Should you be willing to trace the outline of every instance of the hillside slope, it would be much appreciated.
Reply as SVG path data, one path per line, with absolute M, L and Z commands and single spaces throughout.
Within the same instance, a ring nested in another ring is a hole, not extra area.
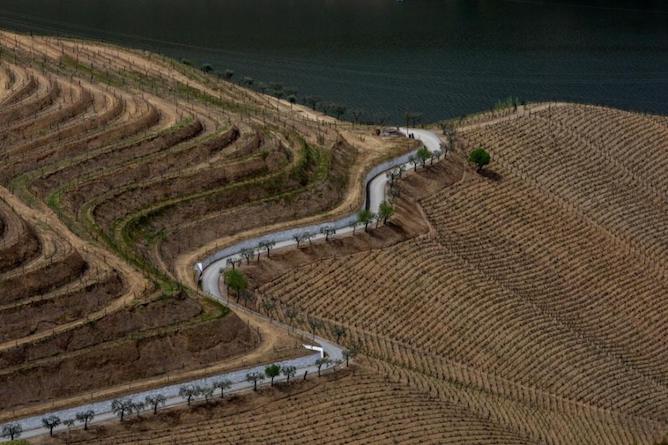
M 407 240 L 381 246 L 372 234 L 366 247 L 330 249 L 325 253 L 293 253 L 250 270 L 264 297 L 278 301 L 277 317 L 285 318 L 285 308 L 299 308 L 302 320 L 320 319 L 331 337 L 337 324 L 347 328 L 346 342 L 355 343 L 388 375 L 432 391 L 443 400 L 464 405 L 499 425 L 534 441 L 553 443 L 652 443 L 668 429 L 668 376 L 666 372 L 668 319 L 668 202 L 666 193 L 668 128 L 666 119 L 589 106 L 564 105 L 487 125 L 461 128 L 459 136 L 463 153 L 481 144 L 493 154 L 492 170 L 483 176 L 468 169 L 456 183 L 442 181 L 447 171 L 457 170 L 457 154 L 431 173 L 431 191 L 418 195 L 428 229 Z M 403 187 L 410 194 L 412 180 L 406 179 Z

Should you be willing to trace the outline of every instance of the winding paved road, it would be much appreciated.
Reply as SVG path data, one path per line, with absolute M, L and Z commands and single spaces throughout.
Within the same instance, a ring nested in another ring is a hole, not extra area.
M 297 244 L 293 236 L 307 233 L 314 234 L 313 240 L 324 239 L 324 235 L 320 234 L 321 229 L 327 227 L 334 227 L 339 235 L 352 232 L 353 226 L 357 221 L 357 211 L 339 219 L 301 227 L 297 227 L 267 234 L 240 242 L 225 248 L 208 257 L 195 265 L 195 272 L 200 275 L 202 288 L 219 301 L 222 297 L 218 284 L 220 271 L 226 268 L 228 259 L 241 260 L 240 251 L 245 248 L 255 249 L 261 241 L 275 241 L 275 249 L 289 247 Z M 385 173 L 390 170 L 402 166 L 410 167 L 409 158 L 416 153 L 411 152 L 380 164 L 373 168 L 366 176 L 366 192 L 363 207 L 377 214 L 380 205 L 385 199 L 385 189 L 388 179 Z M 413 134 L 416 139 L 421 141 L 430 152 L 441 149 L 441 142 L 438 136 L 432 132 L 426 130 L 399 128 L 404 135 Z
M 200 272 L 202 289 L 213 298 L 237 311 L 252 312 L 247 309 L 231 301 L 224 299 L 219 286 L 220 271 L 226 269 L 228 258 L 240 259 L 239 251 L 244 248 L 255 248 L 260 241 L 272 240 L 276 242 L 275 248 L 284 248 L 296 245 L 293 236 L 307 232 L 314 234 L 313 241 L 325 237 L 319 233 L 322 227 L 335 227 L 338 235 L 351 232 L 357 220 L 357 212 L 337 220 L 304 227 L 299 227 L 261 236 L 241 242 L 217 252 L 196 265 L 196 271 Z M 254 384 L 246 381 L 246 375 L 251 372 L 263 372 L 265 365 L 253 367 L 171 385 L 127 395 L 121 398 L 140 402 L 150 395 L 161 394 L 167 398 L 166 406 L 173 406 L 186 403 L 178 394 L 180 388 L 185 385 L 211 386 L 215 380 L 229 379 L 233 384 L 225 393 L 231 393 L 250 390 Z M 58 410 L 31 417 L 16 420 L 23 428 L 22 438 L 28 438 L 46 434 L 48 431 L 42 427 L 41 419 L 50 415 L 55 415 L 62 419 L 74 418 L 77 412 L 92 410 L 96 413 L 93 424 L 117 418 L 111 411 L 112 398 L 71 408 Z M 388 179 L 385 173 L 402 165 L 409 166 L 409 158 L 414 152 L 385 162 L 373 168 L 366 177 L 367 191 L 363 207 L 377 213 L 381 202 L 385 199 L 385 190 Z M 333 360 L 343 360 L 343 348 L 318 336 L 313 337 L 308 333 L 297 330 L 292 330 L 306 338 L 313 338 L 313 342 L 319 344 L 323 352 L 318 351 L 302 357 L 278 362 L 281 366 L 293 366 L 297 368 L 296 378 L 304 377 L 305 372 L 311 375 L 317 373 L 316 360 L 324 354 Z M 432 152 L 441 149 L 441 142 L 437 135 L 426 130 L 399 128 L 404 135 L 411 133 Z M 252 316 L 267 319 L 263 315 L 253 312 Z M 53 431 L 60 431 L 66 428 L 61 425 Z M 286 379 L 282 376 L 275 379 L 276 382 Z M 282 325 L 287 331 L 288 325 Z

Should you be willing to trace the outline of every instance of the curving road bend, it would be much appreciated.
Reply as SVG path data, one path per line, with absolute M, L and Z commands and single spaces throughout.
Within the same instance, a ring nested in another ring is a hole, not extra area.
M 224 298 L 219 285 L 220 274 L 227 266 L 227 259 L 239 259 L 241 248 L 255 248 L 260 241 L 272 240 L 276 242 L 275 248 L 286 248 L 296 245 L 293 235 L 309 232 L 315 235 L 312 240 L 323 239 L 320 229 L 324 227 L 334 227 L 338 235 L 352 232 L 357 220 L 357 213 L 342 218 L 306 227 L 298 227 L 246 240 L 217 252 L 196 265 L 203 290 L 212 298 L 228 306 L 234 310 L 249 313 L 254 317 L 268 320 L 268 318 Z M 141 402 L 148 396 L 160 394 L 166 397 L 166 407 L 184 404 L 184 400 L 179 395 L 179 389 L 186 385 L 211 386 L 216 380 L 229 379 L 233 385 L 225 392 L 229 394 L 252 389 L 253 384 L 246 381 L 246 374 L 253 372 L 264 372 L 265 364 L 257 366 L 144 391 L 124 396 L 119 398 Z M 113 398 L 66 409 L 57 410 L 26 418 L 16 420 L 23 428 L 22 438 L 28 438 L 42 435 L 48 432 L 42 425 L 41 419 L 51 415 L 57 416 L 63 420 L 74 417 L 78 412 L 90 410 L 95 411 L 95 420 L 90 424 L 105 422 L 116 418 L 111 409 Z M 327 340 L 273 321 L 272 322 L 305 338 L 312 338 L 318 347 L 307 345 L 314 353 L 294 359 L 277 362 L 282 366 L 293 366 L 297 368 L 296 379 L 307 374 L 312 375 L 318 372 L 316 360 L 324 355 L 334 361 L 343 359 L 343 349 L 338 345 Z M 366 198 L 362 206 L 377 214 L 380 205 L 385 199 L 385 192 L 388 179 L 385 173 L 403 165 L 408 168 L 411 152 L 373 167 L 366 178 Z M 400 132 L 407 136 L 412 133 L 415 139 L 420 140 L 429 151 L 433 152 L 442 148 L 440 138 L 434 133 L 428 130 L 400 128 Z M 66 428 L 60 424 L 54 431 L 61 431 Z M 286 377 L 280 376 L 275 381 L 284 381 Z
M 353 231 L 353 226 L 357 221 L 357 212 L 339 219 L 303 227 L 297 227 L 248 239 L 223 249 L 208 257 L 195 265 L 195 271 L 200 279 L 203 290 L 219 301 L 222 297 L 219 285 L 219 279 L 220 271 L 226 268 L 228 259 L 239 260 L 241 250 L 245 248 L 256 248 L 261 241 L 275 241 L 275 249 L 290 247 L 296 245 L 294 236 L 308 232 L 314 234 L 313 240 L 324 239 L 324 235 L 320 234 L 321 229 L 327 227 L 334 227 L 339 235 Z M 410 167 L 409 158 L 416 153 L 411 152 L 380 164 L 373 168 L 366 176 L 366 191 L 365 198 L 362 208 L 369 209 L 372 213 L 377 213 L 380 205 L 386 198 L 385 191 L 388 179 L 385 173 L 400 166 Z M 400 132 L 405 135 L 412 134 L 416 139 L 421 141 L 429 151 L 433 152 L 442 148 L 441 141 L 436 134 L 428 130 L 399 128 Z
M 368 209 L 373 213 L 377 214 L 381 203 L 386 199 L 385 194 L 385 188 L 389 178 L 384 174 L 379 174 L 370 181 L 367 187 Z M 431 152 L 441 149 L 442 146 L 439 137 L 431 131 L 419 129 L 410 129 L 401 127 L 399 131 L 406 136 L 412 134 L 416 140 L 420 140 L 427 149 Z M 407 162 L 402 165 L 409 167 L 409 163 Z M 401 164 L 394 167 L 395 168 L 401 165 Z

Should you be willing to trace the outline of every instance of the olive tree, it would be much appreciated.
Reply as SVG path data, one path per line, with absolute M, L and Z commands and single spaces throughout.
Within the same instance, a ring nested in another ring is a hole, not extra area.
M 287 383 L 289 383 L 291 377 L 294 377 L 296 373 L 297 368 L 294 366 L 285 366 L 281 368 L 282 375 L 283 374 L 286 378 Z
M 414 167 L 414 171 L 417 171 L 417 166 L 419 162 L 419 160 L 416 155 L 411 154 L 408 159 L 408 160 Z
M 363 209 L 358 213 L 357 222 L 364 225 L 365 232 L 368 232 L 368 226 L 373 220 L 375 216 L 374 213 L 367 209 Z
M 330 358 L 326 357 L 318 358 L 315 362 L 315 364 L 318 368 L 318 375 L 320 378 L 321 374 L 321 369 L 324 367 L 328 367 L 332 362 Z
M 197 386 L 191 385 L 186 385 L 179 388 L 179 396 L 186 400 L 189 407 L 193 399 L 194 398 L 201 393 L 201 388 Z
M 61 419 L 57 416 L 52 415 L 44 418 L 42 418 L 42 424 L 45 428 L 49 430 L 49 434 L 52 438 L 53 436 L 53 430 L 58 426 L 61 424 Z
M 325 241 L 329 241 L 330 236 L 336 234 L 336 229 L 332 226 L 325 226 L 320 229 L 320 233 L 325 235 Z
M 405 170 L 405 166 L 401 166 L 396 168 L 391 171 L 387 172 L 386 175 L 391 185 L 394 185 L 398 180 L 402 178 L 402 175 Z
M 277 364 L 273 364 L 268 366 L 265 368 L 265 375 L 271 379 L 271 386 L 274 386 L 274 378 L 280 375 L 281 367 L 281 366 Z
M 8 424 L 3 426 L 2 431 L 2 437 L 8 438 L 12 441 L 20 436 L 23 431 L 23 429 L 21 425 L 17 423 Z
M 237 302 L 238 302 L 242 292 L 246 290 L 248 285 L 247 279 L 244 273 L 239 270 L 235 269 L 231 269 L 224 272 L 224 281 L 228 289 L 228 294 L 230 289 L 234 290 L 237 298 Z
M 261 241 L 257 246 L 261 249 L 265 249 L 267 253 L 267 257 L 269 258 L 270 256 L 270 252 L 275 246 L 276 245 L 276 241 L 272 240 L 268 240 L 264 241 Z
M 121 400 L 117 399 L 117 400 L 112 401 L 111 407 L 114 414 L 118 416 L 121 422 L 123 422 L 126 415 L 130 415 L 134 409 L 134 402 L 130 399 Z
M 395 170 L 398 175 L 398 179 L 402 179 L 403 175 L 403 174 L 406 170 L 406 166 L 405 165 L 401 165 Z
M 311 232 L 307 231 L 302 234 L 302 240 L 307 241 L 308 241 L 310 247 L 311 245 L 312 247 L 312 239 L 314 235 Z
M 246 380 L 249 382 L 253 382 L 254 387 L 254 391 L 257 391 L 257 385 L 258 381 L 262 381 L 265 377 L 263 373 L 261 372 L 251 372 L 246 375 Z
M 164 395 L 160 394 L 154 394 L 156 395 L 152 395 L 146 396 L 145 401 L 146 405 L 151 406 L 152 406 L 153 410 L 153 414 L 156 415 L 158 410 L 158 408 L 161 404 L 163 407 L 166 403 L 166 398 Z
M 224 393 L 225 389 L 229 389 L 232 385 L 232 381 L 228 379 L 221 379 L 223 380 L 218 380 L 213 383 L 213 387 L 220 390 L 221 399 L 224 398 Z
M 255 253 L 254 249 L 250 248 L 242 248 L 240 252 L 241 256 L 245 259 L 247 264 L 250 264 L 251 259 L 254 257 Z
M 423 168 L 426 166 L 426 161 L 431 158 L 431 152 L 424 146 L 417 150 L 416 155 Z
M 139 401 L 141 402 L 136 402 L 134 405 L 134 411 L 138 416 L 146 409 L 147 405 L 144 401 Z
M 88 423 L 92 421 L 93 420 L 95 416 L 95 412 L 92 410 L 89 410 L 85 411 L 79 412 L 75 414 L 75 419 L 79 422 L 84 424 L 84 430 L 88 430 Z
M 438 150 L 434 150 L 431 154 L 431 159 L 430 163 L 433 165 L 434 160 L 439 160 L 443 153 L 440 149 L 436 149 Z
M 490 163 L 491 157 L 489 153 L 482 147 L 478 147 L 472 151 L 469 155 L 468 160 L 477 166 L 477 171 L 480 172 L 484 167 Z
M 386 224 L 388 220 L 395 212 L 395 208 L 387 201 L 382 201 L 379 207 L 379 216 L 378 220 L 380 221 L 382 218 L 383 224 Z

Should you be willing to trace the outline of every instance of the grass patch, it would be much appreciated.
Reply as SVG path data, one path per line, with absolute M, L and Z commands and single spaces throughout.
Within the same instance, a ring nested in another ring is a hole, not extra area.
M 102 71 L 97 69 L 92 65 L 87 65 L 65 54 L 61 56 L 60 61 L 64 67 L 86 75 L 92 80 L 118 87 L 126 85 L 124 78 L 115 74 L 114 71 Z M 125 77 L 131 77 L 129 73 L 125 73 Z

